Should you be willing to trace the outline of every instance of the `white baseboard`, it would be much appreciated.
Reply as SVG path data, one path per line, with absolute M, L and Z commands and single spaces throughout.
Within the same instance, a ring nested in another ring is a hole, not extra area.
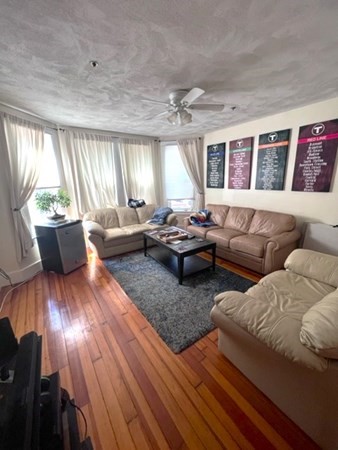
M 41 260 L 35 262 L 28 266 L 18 270 L 10 272 L 6 272 L 9 276 L 13 285 L 26 281 L 27 281 L 34 277 L 35 275 L 43 270 Z M 10 285 L 10 282 L 1 276 L 0 277 L 0 288 L 6 286 Z

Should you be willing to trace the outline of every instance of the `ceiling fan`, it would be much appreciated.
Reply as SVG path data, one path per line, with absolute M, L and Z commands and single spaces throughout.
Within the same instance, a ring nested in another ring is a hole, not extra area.
M 143 101 L 167 106 L 165 111 L 146 119 L 151 119 L 161 117 L 167 115 L 167 120 L 173 125 L 178 125 L 183 126 L 191 122 L 192 122 L 192 115 L 188 110 L 215 111 L 221 111 L 225 108 L 223 104 L 192 104 L 195 100 L 205 93 L 205 91 L 197 87 L 190 90 L 182 89 L 174 91 L 169 94 L 169 103 L 153 100 L 143 99 Z

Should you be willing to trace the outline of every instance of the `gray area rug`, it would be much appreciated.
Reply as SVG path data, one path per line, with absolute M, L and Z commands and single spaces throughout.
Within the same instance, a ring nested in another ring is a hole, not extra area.
M 210 312 L 214 304 L 214 298 L 216 294 L 229 290 L 238 290 L 244 292 L 255 283 L 238 275 L 217 266 L 215 272 L 210 269 L 185 278 L 180 286 L 176 277 L 149 256 L 145 257 L 142 251 L 137 251 L 103 260 L 105 266 L 122 287 L 133 302 L 173 352 L 178 353 L 204 336 L 215 327 L 210 318 Z

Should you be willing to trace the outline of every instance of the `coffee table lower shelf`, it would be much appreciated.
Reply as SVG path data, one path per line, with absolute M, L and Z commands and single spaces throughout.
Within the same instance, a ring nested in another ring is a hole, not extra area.
M 155 260 L 171 272 L 179 279 L 179 284 L 182 284 L 182 278 L 213 267 L 213 263 L 202 258 L 196 255 L 186 256 L 184 258 L 183 269 L 183 273 L 180 275 L 178 257 L 171 253 L 166 249 L 155 246 L 147 249 L 147 255 L 151 256 Z

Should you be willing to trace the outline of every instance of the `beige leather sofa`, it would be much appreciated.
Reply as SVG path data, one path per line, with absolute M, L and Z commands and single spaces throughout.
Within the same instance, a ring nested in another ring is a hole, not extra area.
M 230 291 L 215 296 L 215 305 L 211 312 L 211 317 L 219 330 L 218 348 L 230 360 L 288 416 L 310 436 L 322 449 L 338 449 L 338 270 L 338 257 L 304 249 L 296 249 L 290 254 L 285 263 L 285 269 L 267 275 L 245 293 Z
M 149 204 L 138 208 L 122 207 L 107 208 L 97 209 L 86 213 L 83 218 L 83 226 L 86 231 L 90 247 L 100 259 L 143 248 L 143 232 L 155 229 L 168 227 L 177 224 L 177 219 L 174 213 L 168 214 L 165 225 L 151 224 L 146 222 L 152 218 L 157 206 Z
M 225 259 L 241 265 L 259 273 L 266 274 L 282 268 L 286 258 L 297 246 L 301 234 L 296 228 L 296 220 L 292 215 L 243 207 L 213 204 L 207 204 L 206 209 L 211 212 L 210 220 L 216 225 L 206 227 L 191 225 L 188 217 L 184 219 L 184 229 L 195 235 L 216 242 L 216 255 Z

